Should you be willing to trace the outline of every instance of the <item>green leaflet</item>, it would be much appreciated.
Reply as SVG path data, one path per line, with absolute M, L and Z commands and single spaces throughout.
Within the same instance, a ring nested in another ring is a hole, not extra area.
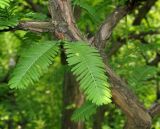
M 8 29 L 8 28 L 12 27 L 13 28 L 18 25 L 19 16 L 14 14 L 14 8 L 10 7 L 5 7 L 7 8 L 0 8 L 0 30 Z
M 36 81 L 38 81 L 40 77 L 47 69 L 50 64 L 52 64 L 52 62 L 54 58 L 57 54 L 58 50 L 58 44 L 57 46 L 56 42 L 48 41 L 43 42 L 45 43 L 40 43 L 35 45 L 23 54 L 22 55 L 14 71 L 13 72 L 11 80 L 9 82 L 10 87 L 13 88 L 24 88 L 32 84 Z
M 77 81 L 79 81 L 80 85 L 80 87 L 84 92 L 87 97 L 87 99 L 91 101 L 97 105 L 107 104 L 111 102 L 111 93 L 109 88 L 109 84 L 107 82 L 107 76 L 105 75 L 105 71 L 104 64 L 101 57 L 99 53 L 95 48 L 91 47 L 85 43 L 81 42 L 78 42 L 74 43 L 65 43 L 65 47 L 67 56 L 67 61 L 69 65 L 69 66 L 73 66 L 71 70 L 76 77 L 77 77 Z
M 79 109 L 75 110 L 72 116 L 72 120 L 75 121 L 83 121 L 88 120 L 90 116 L 96 113 L 97 106 L 94 104 L 90 102 L 86 102 L 86 103 L 81 106 L 83 107 L 77 108 Z
M 13 17 L 14 18 L 5 19 L 1 19 L 0 22 L 0 30 L 7 29 L 10 27 L 14 28 L 14 27 L 18 25 L 18 19 Z

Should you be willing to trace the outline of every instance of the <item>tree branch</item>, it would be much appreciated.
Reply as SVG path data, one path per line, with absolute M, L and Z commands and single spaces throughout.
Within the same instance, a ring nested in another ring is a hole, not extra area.
M 18 27 L 23 29 L 24 30 L 28 30 L 38 32 L 54 32 L 55 28 L 55 24 L 50 22 L 40 22 L 31 21 L 27 22 L 20 22 L 20 25 L 19 23 Z
M 27 30 L 37 32 L 54 32 L 55 30 L 55 24 L 50 22 L 45 22 L 31 21 L 21 21 L 17 26 L 13 27 L 11 27 L 7 29 L 0 30 L 0 32 L 17 31 L 15 30 Z
M 135 8 L 137 4 L 137 1 L 133 0 L 130 0 L 132 1 L 126 4 L 128 5 L 121 6 L 116 8 L 106 19 L 100 27 L 98 32 L 97 33 L 94 38 L 94 41 L 93 42 L 96 47 L 100 49 L 105 47 L 106 41 L 109 39 L 112 32 L 114 28 L 124 16 L 125 16 Z
M 141 32 L 138 34 L 132 34 L 134 33 L 129 34 L 128 38 L 131 39 L 140 39 L 144 37 L 144 36 L 151 35 L 155 35 L 160 34 L 160 30 L 159 32 L 160 27 L 155 28 L 154 30 L 150 30 L 145 32 Z
M 157 103 L 153 104 L 149 110 L 148 109 L 149 114 L 153 117 L 160 115 L 160 103 Z
M 136 40 L 134 39 L 142 41 L 143 44 L 147 43 L 146 42 L 144 39 L 145 36 L 150 35 L 159 35 L 160 34 L 159 30 L 158 32 L 159 27 L 154 30 L 152 30 L 145 32 L 141 32 L 138 34 L 134 34 L 133 32 L 129 34 L 128 39 L 131 39 Z M 107 53 L 107 57 L 110 58 L 111 58 L 111 56 L 115 54 L 125 43 L 126 45 L 127 40 L 126 42 L 126 39 L 120 38 L 121 37 L 117 38 L 117 42 L 113 43 L 112 44 L 112 45 L 110 49 Z
M 60 33 L 64 35 L 64 37 L 67 37 L 67 39 L 72 40 L 81 40 L 81 36 L 82 37 L 79 30 L 78 29 L 75 24 L 75 19 L 74 21 L 73 13 L 71 7 L 70 1 L 68 0 L 49 0 L 49 11 L 51 15 L 53 21 L 54 20 L 55 20 L 59 22 L 60 23 L 58 27 L 57 25 L 57 33 Z
M 141 22 L 144 17 L 145 19 L 145 17 L 150 10 L 152 6 L 156 3 L 157 0 L 147 0 L 144 5 L 145 6 L 142 6 L 139 10 L 139 12 L 135 19 L 133 23 L 133 25 L 139 25 Z
M 110 50 L 106 52 L 107 56 L 107 57 L 109 60 L 112 56 L 113 55 L 126 43 L 126 40 L 124 39 L 119 39 L 118 37 L 118 40 L 116 42 L 112 43 L 110 48 L 108 49 Z

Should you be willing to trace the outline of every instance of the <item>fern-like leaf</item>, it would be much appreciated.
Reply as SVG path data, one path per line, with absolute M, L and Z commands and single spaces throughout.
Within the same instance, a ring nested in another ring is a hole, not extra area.
M 24 88 L 31 84 L 32 84 L 36 81 L 38 81 L 41 75 L 46 71 L 48 67 L 52 62 L 58 51 L 58 45 L 54 42 L 48 41 L 44 43 L 40 43 L 35 45 L 23 54 L 22 55 L 14 71 L 13 72 L 11 80 L 9 82 L 10 87 L 13 88 Z
M 89 119 L 89 117 L 96 113 L 97 106 L 94 104 L 90 102 L 86 102 L 86 103 L 82 105 L 83 106 L 75 110 L 72 116 L 72 120 L 77 122 L 78 121 L 84 121 Z
M 5 7 L 7 8 L 0 8 L 0 30 L 7 29 L 11 27 L 12 28 L 13 28 L 18 25 L 19 16 L 15 15 L 14 12 L 15 8 L 9 7 Z
M 13 28 L 18 25 L 18 19 L 16 18 L 11 18 L 7 19 L 1 19 L 4 21 L 0 21 L 0 30 L 2 30 L 10 28 L 10 27 Z
M 109 88 L 109 84 L 107 82 L 107 76 L 105 75 L 105 71 L 104 64 L 101 57 L 99 53 L 95 48 L 91 47 L 87 44 L 82 42 L 78 42 L 74 43 L 65 43 L 65 47 L 67 56 L 67 59 L 69 66 L 73 66 L 71 70 L 76 77 L 80 84 L 80 88 L 83 90 L 87 97 L 87 99 L 98 105 L 106 104 L 111 102 L 111 93 Z

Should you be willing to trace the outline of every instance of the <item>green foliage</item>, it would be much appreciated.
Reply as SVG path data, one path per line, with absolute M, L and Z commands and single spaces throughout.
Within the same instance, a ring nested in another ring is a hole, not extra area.
M 107 82 L 107 77 L 105 74 L 105 67 L 101 57 L 100 56 L 99 52 L 94 48 L 90 47 L 90 46 L 82 42 L 74 43 L 66 43 L 65 46 L 66 51 L 67 55 L 67 59 L 69 66 L 73 66 L 71 70 L 77 78 L 77 82 L 78 80 L 80 84 L 80 88 L 83 90 L 87 97 L 87 99 L 98 105 L 106 104 L 111 102 L 111 95 L 109 87 L 109 85 Z
M 69 42 L 65 42 L 64 45 L 67 55 L 67 60 L 70 66 L 73 66 L 72 71 L 77 77 L 77 79 L 80 83 L 80 86 L 84 91 L 87 96 L 87 99 L 93 102 L 94 103 L 88 102 L 85 104 L 74 113 L 72 119 L 75 121 L 83 120 L 81 121 L 87 120 L 90 116 L 96 112 L 96 105 L 94 104 L 100 105 L 110 103 L 111 101 L 110 99 L 111 95 L 107 81 L 107 78 L 105 74 L 104 65 L 100 56 L 100 55 L 97 50 L 82 42 L 73 42 L 75 43 Z M 38 81 L 40 77 L 52 62 L 57 53 L 59 43 L 48 41 L 48 42 L 36 44 L 31 47 L 30 49 L 25 51 L 22 55 L 18 64 L 13 72 L 11 80 L 9 82 L 10 87 L 13 88 L 25 88 L 36 81 Z
M 15 18 L 11 18 L 10 20 L 10 18 L 2 22 L 0 20 L 0 30 L 7 29 L 10 27 L 14 28 L 18 23 L 17 19 Z
M 135 87 L 140 86 L 144 86 L 142 85 L 146 83 L 145 82 L 151 78 L 156 76 L 157 69 L 155 68 L 157 67 L 149 66 L 144 66 L 146 67 L 142 66 L 144 67 L 140 66 L 142 67 L 137 67 L 137 68 L 133 70 L 133 72 L 131 76 L 128 80 L 130 85 L 134 86 Z
M 42 13 L 34 12 L 18 13 L 16 12 L 18 7 L 17 8 L 16 3 L 10 3 L 10 5 L 5 7 L 6 8 L 0 8 L 0 30 L 7 29 L 10 27 L 13 28 L 18 25 L 18 23 L 20 19 L 25 20 L 23 19 L 28 20 L 34 20 L 32 19 L 39 20 L 44 20 L 48 17 Z
M 25 14 L 25 18 L 39 20 L 45 20 L 47 18 L 46 15 L 45 15 L 41 13 L 34 12 L 30 12 Z
M 98 105 L 106 104 L 111 102 L 110 97 L 111 99 L 111 94 L 109 89 L 109 85 L 107 82 L 107 76 L 105 75 L 105 71 L 103 62 L 98 51 L 97 50 L 82 42 L 70 43 L 65 42 L 65 46 L 67 55 L 67 60 L 70 66 L 73 66 L 72 71 L 77 77 L 77 79 L 80 83 L 81 90 L 82 88 L 87 96 L 87 99 Z M 44 70 L 46 70 L 53 59 L 57 53 L 57 47 L 58 45 L 54 42 L 46 42 L 44 43 L 36 44 L 22 55 L 20 60 L 17 66 L 12 75 L 12 79 L 10 80 L 9 84 L 11 88 L 24 88 L 31 84 L 32 84 L 36 81 L 38 81 Z
M 19 17 L 17 16 L 15 16 L 14 12 L 14 8 L 7 7 L 3 9 L 1 7 L 0 12 L 0 30 L 7 29 L 7 28 L 16 26 L 18 23 L 18 21 Z
M 81 107 L 74 111 L 74 112 L 72 116 L 72 120 L 75 121 L 83 121 L 88 120 L 90 116 L 91 116 L 95 113 L 96 113 L 97 106 L 94 104 L 90 102 L 85 102 L 86 103 L 81 106 Z
M 40 43 L 35 45 L 24 53 L 22 54 L 21 59 L 20 59 L 18 64 L 13 73 L 12 76 L 11 80 L 9 82 L 10 87 L 13 88 L 24 88 L 31 84 L 32 84 L 36 81 L 38 81 L 40 77 L 52 62 L 54 57 L 56 56 L 58 49 L 58 45 L 55 43 L 57 42 L 45 41 L 44 43 Z
M 84 121 L 89 119 L 89 117 L 95 113 L 96 113 L 97 106 L 94 104 L 90 102 L 86 102 L 86 103 L 82 105 L 83 106 L 76 110 L 75 111 L 72 116 L 72 120 L 75 121 Z

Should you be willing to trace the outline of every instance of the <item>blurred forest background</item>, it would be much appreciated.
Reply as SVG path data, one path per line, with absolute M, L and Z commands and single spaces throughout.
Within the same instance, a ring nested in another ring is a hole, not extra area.
M 10 89 L 8 82 L 13 69 L 22 52 L 27 50 L 30 45 L 34 44 L 34 42 L 41 41 L 53 38 L 51 33 L 38 33 L 20 30 L 14 30 L 14 26 L 17 26 L 19 20 L 48 20 L 50 16 L 48 12 L 48 0 L 13 0 L 7 5 L 0 1 L 0 129 L 61 129 L 62 111 L 64 107 L 63 102 L 63 96 L 64 74 L 68 66 L 63 65 L 61 62 L 60 55 L 56 57 L 55 61 L 49 68 L 41 79 L 35 85 L 23 90 Z M 159 65 L 160 57 L 160 0 L 146 0 L 137 8 L 135 10 L 120 21 L 114 30 L 111 36 L 105 51 L 108 56 L 110 66 L 115 70 L 117 74 L 121 76 L 125 82 L 129 84 L 129 88 L 133 90 L 145 107 L 150 107 L 155 102 L 159 101 L 160 95 L 160 63 Z M 99 26 L 102 22 L 117 6 L 121 6 L 125 4 L 126 0 L 72 0 L 72 5 L 77 25 L 85 35 L 86 33 L 89 39 L 94 35 Z M 125 117 L 119 108 L 113 103 L 111 103 L 103 108 L 101 123 L 102 129 L 122 129 L 125 122 Z M 94 128 L 96 115 L 96 114 L 85 121 L 85 128 L 90 129 Z M 153 121 L 153 129 L 160 129 L 160 118 L 156 117 Z M 69 105 L 65 108 L 72 108 L 73 105 Z

